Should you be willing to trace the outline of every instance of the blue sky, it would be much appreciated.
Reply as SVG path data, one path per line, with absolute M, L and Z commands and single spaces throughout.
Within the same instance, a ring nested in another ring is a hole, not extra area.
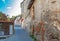
M 24 0 L 0 0 L 0 11 L 2 11 L 4 13 L 9 15 L 9 17 L 14 16 L 21 14 L 21 10 L 20 3 Z

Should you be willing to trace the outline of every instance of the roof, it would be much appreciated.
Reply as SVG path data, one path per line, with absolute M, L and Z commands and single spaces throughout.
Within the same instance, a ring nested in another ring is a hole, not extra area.
M 12 21 L 0 21 L 0 23 L 15 23 Z

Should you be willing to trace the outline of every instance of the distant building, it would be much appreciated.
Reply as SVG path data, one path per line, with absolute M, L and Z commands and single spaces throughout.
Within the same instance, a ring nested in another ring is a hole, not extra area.
M 8 21 L 8 19 L 6 15 L 2 13 L 0 16 L 0 36 L 3 37 L 7 35 L 12 35 L 14 32 L 14 22 L 12 21 Z
M 21 4 L 21 12 L 23 20 L 22 23 L 22 28 L 26 29 L 29 33 L 30 29 L 31 18 L 29 10 L 28 9 L 27 10 L 28 6 L 30 0 L 23 0 L 23 2 Z

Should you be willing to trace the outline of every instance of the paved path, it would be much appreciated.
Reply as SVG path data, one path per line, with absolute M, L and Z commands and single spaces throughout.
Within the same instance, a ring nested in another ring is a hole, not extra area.
M 15 30 L 15 34 L 14 35 L 9 37 L 9 38 L 2 40 L 0 40 L 1 41 L 33 41 L 32 38 L 29 37 L 29 35 L 25 30 L 19 29 L 20 30 Z

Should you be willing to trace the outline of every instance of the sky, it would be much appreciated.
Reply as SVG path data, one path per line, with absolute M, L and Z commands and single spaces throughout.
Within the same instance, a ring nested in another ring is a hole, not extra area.
M 7 15 L 9 15 L 9 17 L 16 16 L 20 14 L 21 14 L 21 10 L 20 3 L 24 0 L 0 0 L 0 12 L 2 12 L 6 14 Z

